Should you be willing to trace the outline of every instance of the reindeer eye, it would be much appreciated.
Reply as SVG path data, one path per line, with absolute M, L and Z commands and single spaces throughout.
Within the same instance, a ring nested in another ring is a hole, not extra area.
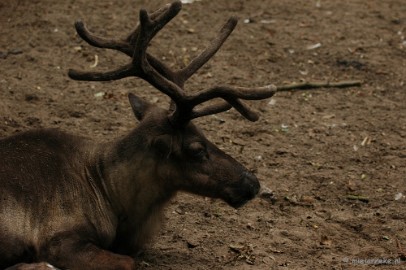
M 205 156 L 206 158 L 207 152 L 205 147 L 202 143 L 198 142 L 192 142 L 188 147 L 188 151 L 191 156 L 196 158 L 203 159 Z

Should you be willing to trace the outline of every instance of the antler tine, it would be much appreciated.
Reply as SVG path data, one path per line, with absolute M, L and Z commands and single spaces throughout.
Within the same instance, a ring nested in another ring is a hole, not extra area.
M 144 10 L 140 10 L 140 23 L 134 31 L 124 40 L 116 40 L 99 37 L 88 31 L 83 22 L 79 21 L 75 24 L 76 29 L 80 37 L 93 46 L 101 48 L 115 49 L 133 58 L 132 63 L 118 68 L 114 70 L 105 72 L 84 72 L 71 69 L 68 74 L 72 79 L 79 80 L 101 81 L 116 80 L 130 76 L 137 76 L 150 81 L 153 76 L 146 76 L 150 79 L 145 79 L 145 68 L 150 65 L 166 79 L 171 81 L 174 80 L 174 72 L 169 69 L 165 64 L 146 52 L 147 46 L 150 41 L 171 19 L 177 15 L 181 8 L 181 2 L 178 1 L 157 10 L 149 14 Z M 159 89 L 161 89 L 157 83 L 151 83 Z M 169 89 L 174 87 L 172 84 Z M 181 89 L 175 89 L 178 91 Z
M 147 59 L 143 57 L 146 53 L 147 46 L 154 36 L 172 19 L 178 14 L 181 9 L 182 5 L 180 1 L 177 1 L 171 4 L 170 4 L 168 9 L 164 12 L 160 13 L 156 18 L 152 18 L 145 9 L 141 9 L 139 14 L 140 24 L 140 32 L 137 39 L 136 38 L 135 48 L 133 56 L 133 63 L 136 62 L 140 64 L 147 64 L 142 61 Z
M 251 121 L 257 121 L 259 118 L 258 114 L 246 106 L 241 100 L 234 98 L 226 98 L 227 101 L 219 102 L 218 103 L 213 105 L 209 105 L 201 109 L 198 109 L 194 108 L 190 114 L 189 120 L 192 119 L 204 116 L 220 113 L 228 110 L 232 108 L 233 107 L 242 115 L 247 119 Z
M 136 29 L 128 35 L 129 36 L 125 39 L 130 45 L 135 46 L 139 33 L 140 29 L 140 27 L 141 26 L 137 25 Z M 161 14 L 165 12 L 169 9 L 170 5 L 168 4 L 163 7 L 156 10 L 152 12 L 149 16 L 151 20 L 156 20 Z M 132 56 L 133 51 L 131 51 L 131 55 L 128 56 Z
M 196 57 L 190 62 L 188 66 L 177 72 L 183 82 L 184 82 L 189 78 L 199 69 L 211 58 L 214 56 L 214 55 L 220 48 L 235 28 L 239 20 L 235 17 L 231 17 L 223 26 L 220 31 L 216 38 Z
M 215 98 L 221 98 L 226 100 L 230 98 L 237 98 L 247 100 L 258 100 L 267 98 L 271 97 L 275 94 L 277 90 L 276 86 L 271 84 L 266 86 L 253 88 L 242 87 L 220 86 L 215 86 L 211 88 L 201 91 L 192 96 L 188 97 L 188 103 L 194 106 Z
M 220 113 L 228 110 L 232 108 L 232 106 L 227 102 L 222 101 L 212 105 L 209 105 L 203 108 L 199 109 L 194 108 L 192 111 L 190 115 L 190 119 L 192 119 L 204 116 Z
M 225 102 L 218 103 L 214 105 L 210 105 L 200 109 L 193 109 L 191 115 L 191 119 L 225 111 L 233 107 L 242 115 L 247 119 L 251 121 L 256 121 L 260 117 L 239 99 L 250 100 L 258 100 L 272 97 L 276 93 L 277 89 L 275 85 L 269 85 L 264 87 L 251 88 L 241 87 L 218 86 L 199 92 L 192 96 L 188 97 L 188 104 L 193 107 L 215 98 L 222 98 Z
M 138 37 L 139 31 L 139 24 L 136 28 L 125 40 L 118 40 L 105 38 L 97 36 L 90 32 L 82 21 L 78 20 L 80 21 L 75 22 L 75 28 L 79 36 L 85 41 L 92 46 L 100 48 L 105 48 L 110 49 L 117 50 L 131 57 L 133 56 L 134 48 L 135 43 Z M 150 16 L 151 20 L 157 19 L 160 15 L 168 10 L 169 5 L 164 6 L 164 7 L 152 12 Z
M 124 53 L 128 55 L 132 54 L 131 48 L 128 43 L 122 41 L 104 38 L 95 35 L 90 32 L 82 21 L 77 21 L 75 24 L 76 31 L 81 38 L 91 45 L 95 47 L 101 48 L 105 48 L 117 50 Z M 133 74 L 131 65 L 127 65 L 111 71 L 103 72 L 85 72 L 72 69 L 69 69 L 68 74 L 69 77 L 75 80 L 102 81 L 116 80 L 137 74 Z
M 134 72 L 133 65 L 129 64 L 113 70 L 105 72 L 90 72 L 80 71 L 72 69 L 69 69 L 68 74 L 68 75 L 71 79 L 83 81 L 105 81 L 118 80 L 126 77 L 133 76 L 137 76 Z
M 100 48 L 106 48 L 120 51 L 130 56 L 132 56 L 133 51 L 131 47 L 129 46 L 128 42 L 124 42 L 124 41 L 105 38 L 97 36 L 90 32 L 82 21 L 78 21 L 76 22 L 75 23 L 75 28 L 79 36 L 85 41 L 92 46 Z M 134 32 L 137 31 L 136 29 Z
M 90 45 L 96 47 L 117 50 L 133 58 L 135 44 L 137 40 L 140 30 L 140 25 L 137 26 L 135 30 L 131 32 L 126 39 L 120 40 L 110 39 L 98 36 L 90 32 L 82 21 L 77 21 L 75 24 L 75 28 L 79 36 Z M 72 79 L 79 80 L 104 81 L 115 80 L 130 76 L 128 70 L 129 66 L 125 66 L 123 67 L 112 71 L 104 72 L 83 72 L 71 69 L 68 74 Z M 168 79 L 172 80 L 174 77 L 174 73 L 163 63 L 148 53 L 147 54 L 147 60 L 155 69 Z M 160 15 L 168 10 L 170 6 L 167 5 L 157 10 L 152 12 L 149 16 L 151 20 L 156 20 Z M 137 74 L 131 74 L 135 76 Z

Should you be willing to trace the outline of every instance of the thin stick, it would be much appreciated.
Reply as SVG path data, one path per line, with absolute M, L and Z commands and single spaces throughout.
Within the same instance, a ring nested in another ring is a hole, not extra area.
M 277 92 L 287 91 L 298 90 L 304 90 L 320 88 L 343 88 L 350 87 L 361 86 L 362 82 L 363 81 L 356 80 L 352 80 L 350 81 L 346 81 L 332 82 L 328 81 L 316 82 L 311 82 L 297 83 L 280 86 L 277 86 Z
M 369 198 L 365 196 L 359 195 L 350 195 L 352 194 L 348 195 L 345 197 L 349 200 L 358 200 L 362 202 L 368 203 L 369 202 Z

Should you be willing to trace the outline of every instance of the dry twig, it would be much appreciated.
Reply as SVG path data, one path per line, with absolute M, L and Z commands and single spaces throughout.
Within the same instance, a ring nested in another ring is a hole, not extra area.
M 348 80 L 350 81 L 329 82 L 331 81 L 310 82 L 296 83 L 279 86 L 276 86 L 278 92 L 285 91 L 300 90 L 304 90 L 320 88 L 342 88 L 360 86 L 362 83 L 362 81 L 356 80 Z

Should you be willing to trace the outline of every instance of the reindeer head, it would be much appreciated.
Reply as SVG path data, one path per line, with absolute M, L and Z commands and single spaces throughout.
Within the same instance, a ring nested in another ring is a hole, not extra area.
M 173 71 L 159 60 L 147 52 L 148 45 L 154 36 L 172 19 L 176 16 L 181 9 L 181 2 L 175 2 L 149 14 L 145 10 L 141 10 L 139 15 L 140 23 L 134 31 L 126 38 L 122 40 L 115 40 L 98 37 L 89 32 L 81 21 L 77 22 L 75 26 L 79 36 L 93 46 L 117 50 L 131 57 L 132 61 L 128 64 L 111 71 L 103 72 L 83 72 L 70 70 L 69 75 L 72 79 L 98 81 L 117 80 L 125 77 L 134 76 L 144 79 L 157 89 L 171 98 L 171 104 L 169 109 L 165 110 L 150 104 L 133 94 L 129 94 L 129 98 L 134 114 L 140 122 L 138 129 L 142 129 L 147 142 L 147 152 L 156 160 L 156 175 L 165 181 L 170 181 L 169 186 L 177 190 L 183 190 L 208 197 L 221 198 L 234 207 L 239 207 L 252 198 L 258 193 L 260 186 L 258 179 L 238 162 L 208 141 L 200 130 L 192 123 L 192 119 L 225 111 L 233 107 L 246 118 L 251 121 L 257 121 L 258 115 L 247 107 L 241 100 L 257 100 L 271 97 L 276 91 L 276 87 L 272 85 L 255 88 L 250 88 L 223 86 L 217 86 L 189 95 L 184 92 L 184 83 L 215 54 L 236 26 L 237 18 L 230 18 L 222 28 L 217 36 L 203 52 L 182 69 Z M 197 106 L 216 98 L 223 100 L 213 105 Z

